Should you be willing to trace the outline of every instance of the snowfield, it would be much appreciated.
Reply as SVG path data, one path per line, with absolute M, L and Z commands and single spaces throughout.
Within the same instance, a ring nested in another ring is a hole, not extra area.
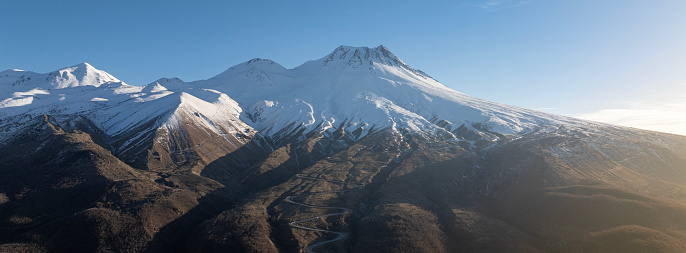
M 80 115 L 89 119 L 104 132 L 111 136 L 139 127 L 142 123 L 154 120 L 157 128 L 178 124 L 180 108 L 190 113 L 198 124 L 219 133 L 218 125 L 230 123 L 255 130 L 264 136 L 277 140 L 296 130 L 330 133 L 342 128 L 359 139 L 374 130 L 390 128 L 396 131 L 405 130 L 456 137 L 450 133 L 460 127 L 473 128 L 504 134 L 524 133 L 542 125 L 584 125 L 589 123 L 575 119 L 497 103 L 472 97 L 448 88 L 421 71 L 413 69 L 383 46 L 374 48 L 341 46 L 323 58 L 307 62 L 293 69 L 287 69 L 268 59 L 255 59 L 236 65 L 210 79 L 191 82 L 185 82 L 177 78 L 164 78 L 142 87 L 128 85 L 105 72 L 85 63 L 43 74 L 19 70 L 0 71 L 0 140 L 7 138 L 22 122 L 29 118 L 44 114 L 53 115 Z

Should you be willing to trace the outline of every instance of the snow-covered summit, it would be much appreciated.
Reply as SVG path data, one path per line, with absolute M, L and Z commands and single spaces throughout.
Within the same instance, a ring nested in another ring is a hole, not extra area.
M 385 46 L 381 45 L 375 48 L 363 47 L 354 47 L 341 45 L 331 53 L 316 62 L 320 62 L 323 67 L 334 63 L 341 62 L 345 63 L 350 66 L 356 68 L 365 65 L 371 66 L 375 62 L 385 64 L 392 66 L 397 66 L 408 67 L 405 63 L 391 52 Z
M 46 80 L 52 88 L 59 89 L 70 87 L 87 86 L 93 86 L 98 87 L 104 83 L 117 82 L 122 82 L 105 71 L 98 70 L 86 62 L 55 71 L 48 74 Z
M 244 70 L 247 68 L 257 68 L 266 70 L 271 71 L 281 71 L 286 70 L 284 67 L 277 63 L 271 60 L 267 59 L 257 58 L 255 58 L 248 61 L 234 66 L 228 69 L 230 70 L 227 71 L 237 71 Z
M 145 88 L 141 91 L 148 93 L 160 93 L 158 92 L 168 91 L 168 89 L 160 84 L 159 82 L 155 82 L 144 87 Z
M 39 74 L 34 72 L 16 69 L 11 69 L 0 72 L 0 87 L 3 87 L 5 89 L 11 89 L 12 86 L 18 86 L 29 82 Z
M 292 70 L 286 68 L 271 60 L 258 58 L 253 59 L 231 67 L 225 71 L 209 79 L 192 82 L 190 82 L 191 86 L 205 88 L 209 88 L 218 90 L 228 94 L 231 98 L 255 95 L 261 96 L 268 95 L 279 92 L 290 87 Z M 258 94 L 261 90 L 264 94 Z
M 2 89 L 0 93 L 0 118 L 24 114 L 59 113 L 73 113 L 88 110 L 94 106 L 92 102 L 119 101 L 118 97 L 112 97 L 118 93 L 111 90 L 131 90 L 129 86 L 106 72 L 95 68 L 87 63 L 81 63 L 73 66 L 42 74 L 33 72 L 13 69 L 1 72 L 0 77 L 0 85 Z
M 364 47 L 357 47 L 341 45 L 331 53 L 324 57 L 317 60 L 309 61 L 296 68 L 308 72 L 316 71 L 322 69 L 333 69 L 337 71 L 355 70 L 369 70 L 373 71 L 380 68 L 389 67 L 401 68 L 414 74 L 426 78 L 432 78 L 423 72 L 415 69 L 411 67 L 390 51 L 387 47 L 380 45 L 374 48 Z
M 205 113 L 221 108 L 221 114 L 206 116 L 216 122 L 226 114 L 239 119 L 231 119 L 237 126 L 245 123 L 262 134 L 276 140 L 283 138 L 294 132 L 317 132 L 332 133 L 341 129 L 354 134 L 355 138 L 361 138 L 374 129 L 405 130 L 450 136 L 459 128 L 468 128 L 507 134 L 512 134 L 533 129 L 542 124 L 578 124 L 578 120 L 497 103 L 472 97 L 451 89 L 418 70 L 412 68 L 383 45 L 373 48 L 341 46 L 318 60 L 309 61 L 293 69 L 287 69 L 272 60 L 256 58 L 237 65 L 207 80 L 188 82 L 175 78 L 162 78 L 143 87 L 126 85 L 107 73 L 84 63 L 45 74 L 14 70 L 0 72 L 0 84 L 11 84 L 0 95 L 0 118 L 26 114 L 62 114 L 77 113 L 87 115 L 107 133 L 119 133 L 137 125 L 136 121 L 157 121 L 170 115 L 185 102 L 185 108 L 209 108 Z M 214 104 L 209 106 L 199 100 Z
M 178 78 L 161 78 L 143 87 L 143 91 L 148 93 L 152 92 L 154 93 L 162 91 L 183 89 L 187 87 L 187 83 L 182 80 Z
M 0 79 L 5 78 L 9 78 L 18 77 L 23 75 L 28 76 L 34 76 L 39 74 L 34 72 L 18 69 L 9 69 L 1 72 L 0 73 Z
M 231 67 L 227 70 L 212 78 L 213 79 L 218 79 L 234 77 L 245 73 L 250 73 L 247 75 L 255 75 L 264 72 L 276 73 L 281 74 L 288 70 L 281 65 L 273 61 L 268 59 L 255 58 L 237 65 Z
M 122 83 L 118 79 L 106 72 L 95 68 L 91 65 L 87 63 L 80 63 L 80 64 L 43 74 L 39 74 L 34 72 L 15 69 L 12 69 L 0 72 L 0 85 L 4 86 L 14 92 L 28 87 L 46 89 L 62 89 L 71 87 L 90 86 L 98 87 L 107 83 Z
M 383 45 L 375 48 L 341 46 L 319 60 L 309 61 L 293 69 L 286 69 L 270 60 L 254 59 L 235 66 L 214 78 L 188 83 L 193 87 L 211 88 L 229 95 L 245 110 L 241 118 L 263 134 L 277 139 L 297 129 L 305 131 L 333 131 L 342 128 L 364 134 L 370 129 L 402 129 L 431 133 L 453 131 L 461 126 L 471 127 L 475 124 L 493 131 L 503 133 L 515 133 L 531 129 L 542 123 L 561 123 L 574 121 L 571 119 L 478 99 L 450 89 L 426 74 L 409 66 Z

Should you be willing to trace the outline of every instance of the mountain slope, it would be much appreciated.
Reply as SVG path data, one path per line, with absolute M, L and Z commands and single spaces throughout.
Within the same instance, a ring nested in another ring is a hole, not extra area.
M 262 134 L 278 136 L 279 131 L 287 133 L 300 126 L 307 131 L 332 131 L 342 126 L 351 133 L 357 131 L 363 136 L 373 127 L 377 129 L 391 128 L 449 134 L 462 126 L 472 129 L 475 123 L 494 132 L 510 134 L 530 130 L 541 124 L 589 124 L 578 120 L 495 103 L 471 97 L 447 88 L 424 73 L 410 67 L 383 46 L 375 48 L 341 46 L 330 54 L 318 60 L 308 62 L 294 69 L 286 69 L 269 60 L 255 59 L 231 68 L 223 73 L 207 80 L 189 83 L 201 87 L 213 87 L 228 94 L 246 108 L 245 122 L 251 122 Z
M 217 251 L 252 252 L 398 252 L 530 252 L 627 251 L 682 252 L 686 247 L 686 137 L 590 122 L 482 100 L 451 90 L 420 70 L 416 70 L 382 46 L 374 48 L 341 46 L 322 58 L 289 70 L 270 60 L 255 59 L 236 65 L 210 79 L 188 82 L 175 78 L 163 78 L 144 86 L 130 86 L 86 63 L 44 74 L 17 70 L 0 71 L 0 154 L 0 224 L 0 251 L 212 252 Z M 80 238 L 88 238 L 89 243 L 74 243 Z
M 156 143 L 164 146 L 150 153 L 164 152 L 164 156 L 180 156 L 157 166 L 176 167 L 185 161 L 183 150 L 187 148 L 188 142 L 184 136 L 190 133 L 201 132 L 207 134 L 200 139 L 208 138 L 217 139 L 216 144 L 206 148 L 216 151 L 204 165 L 230 152 L 250 141 L 255 132 L 250 126 L 240 121 L 239 116 L 242 110 L 230 97 L 214 90 L 185 88 L 177 86 L 183 81 L 176 79 L 162 79 L 143 87 L 131 86 L 121 82 L 105 72 L 96 69 L 86 63 L 71 67 L 46 74 L 26 74 L 13 70 L 5 72 L 2 85 L 9 86 L 12 93 L 3 100 L 4 106 L 0 112 L 0 140 L 10 138 L 30 120 L 43 115 L 60 115 L 64 117 L 84 117 L 91 121 L 106 136 L 105 141 L 114 154 L 134 167 L 143 168 L 148 166 L 148 152 Z M 178 88 L 172 92 L 163 85 Z M 205 142 L 199 139 L 197 143 Z
M 175 220 L 198 204 L 198 200 L 206 193 L 218 189 L 220 185 L 207 179 L 190 175 L 168 175 L 165 179 L 156 174 L 132 168 L 112 155 L 108 150 L 102 147 L 102 134 L 97 132 L 67 131 L 59 125 L 60 119 L 46 116 L 32 121 L 26 132 L 18 133 L 17 138 L 3 145 L 0 150 L 4 155 L 0 160 L 0 173 L 2 182 L 0 190 L 5 198 L 0 206 L 1 238 L 0 252 L 26 251 L 31 252 L 56 251 L 74 252 L 129 251 L 142 251 L 149 248 L 160 228 Z M 177 186 L 173 188 L 157 182 L 180 180 L 195 181 L 192 190 Z M 78 129 L 96 129 L 87 119 L 70 119 L 70 124 L 84 125 Z

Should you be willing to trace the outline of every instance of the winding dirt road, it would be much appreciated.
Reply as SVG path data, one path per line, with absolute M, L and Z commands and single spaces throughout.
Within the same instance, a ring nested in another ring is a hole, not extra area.
M 333 193 L 339 193 L 359 190 L 364 186 L 359 184 L 348 183 L 340 181 L 321 179 L 322 178 L 309 177 L 302 174 L 297 174 L 296 177 L 303 179 L 316 180 L 345 185 L 354 185 L 355 187 L 351 189 L 347 189 L 336 191 L 317 192 L 288 196 L 285 200 L 286 202 L 306 207 L 313 208 L 328 209 L 339 210 L 339 211 L 332 213 L 309 218 L 301 220 L 294 221 L 288 224 L 292 227 L 312 231 L 324 232 L 336 234 L 336 238 L 329 240 L 316 243 L 309 246 L 308 245 L 307 252 L 314 253 L 313 249 L 319 246 L 344 239 L 347 235 L 347 233 L 303 226 L 298 224 L 317 219 L 323 219 L 330 216 L 344 215 L 350 212 L 351 208 L 339 207 L 321 206 L 311 205 L 294 201 L 292 198 L 302 196 L 308 196 Z

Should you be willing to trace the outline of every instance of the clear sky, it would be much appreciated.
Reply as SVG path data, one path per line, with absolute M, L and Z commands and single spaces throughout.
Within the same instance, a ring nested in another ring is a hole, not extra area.
M 258 57 L 271 59 L 289 68 L 323 57 L 340 45 L 376 47 L 382 43 L 408 64 L 427 73 L 451 88 L 473 96 L 508 104 L 589 119 L 686 135 L 686 0 L 525 0 L 385 1 L 149 1 L 38 1 L 0 0 L 0 70 L 15 68 L 44 73 L 85 61 L 129 84 L 144 85 L 163 77 L 177 77 L 189 81 L 209 78 L 236 64 Z

